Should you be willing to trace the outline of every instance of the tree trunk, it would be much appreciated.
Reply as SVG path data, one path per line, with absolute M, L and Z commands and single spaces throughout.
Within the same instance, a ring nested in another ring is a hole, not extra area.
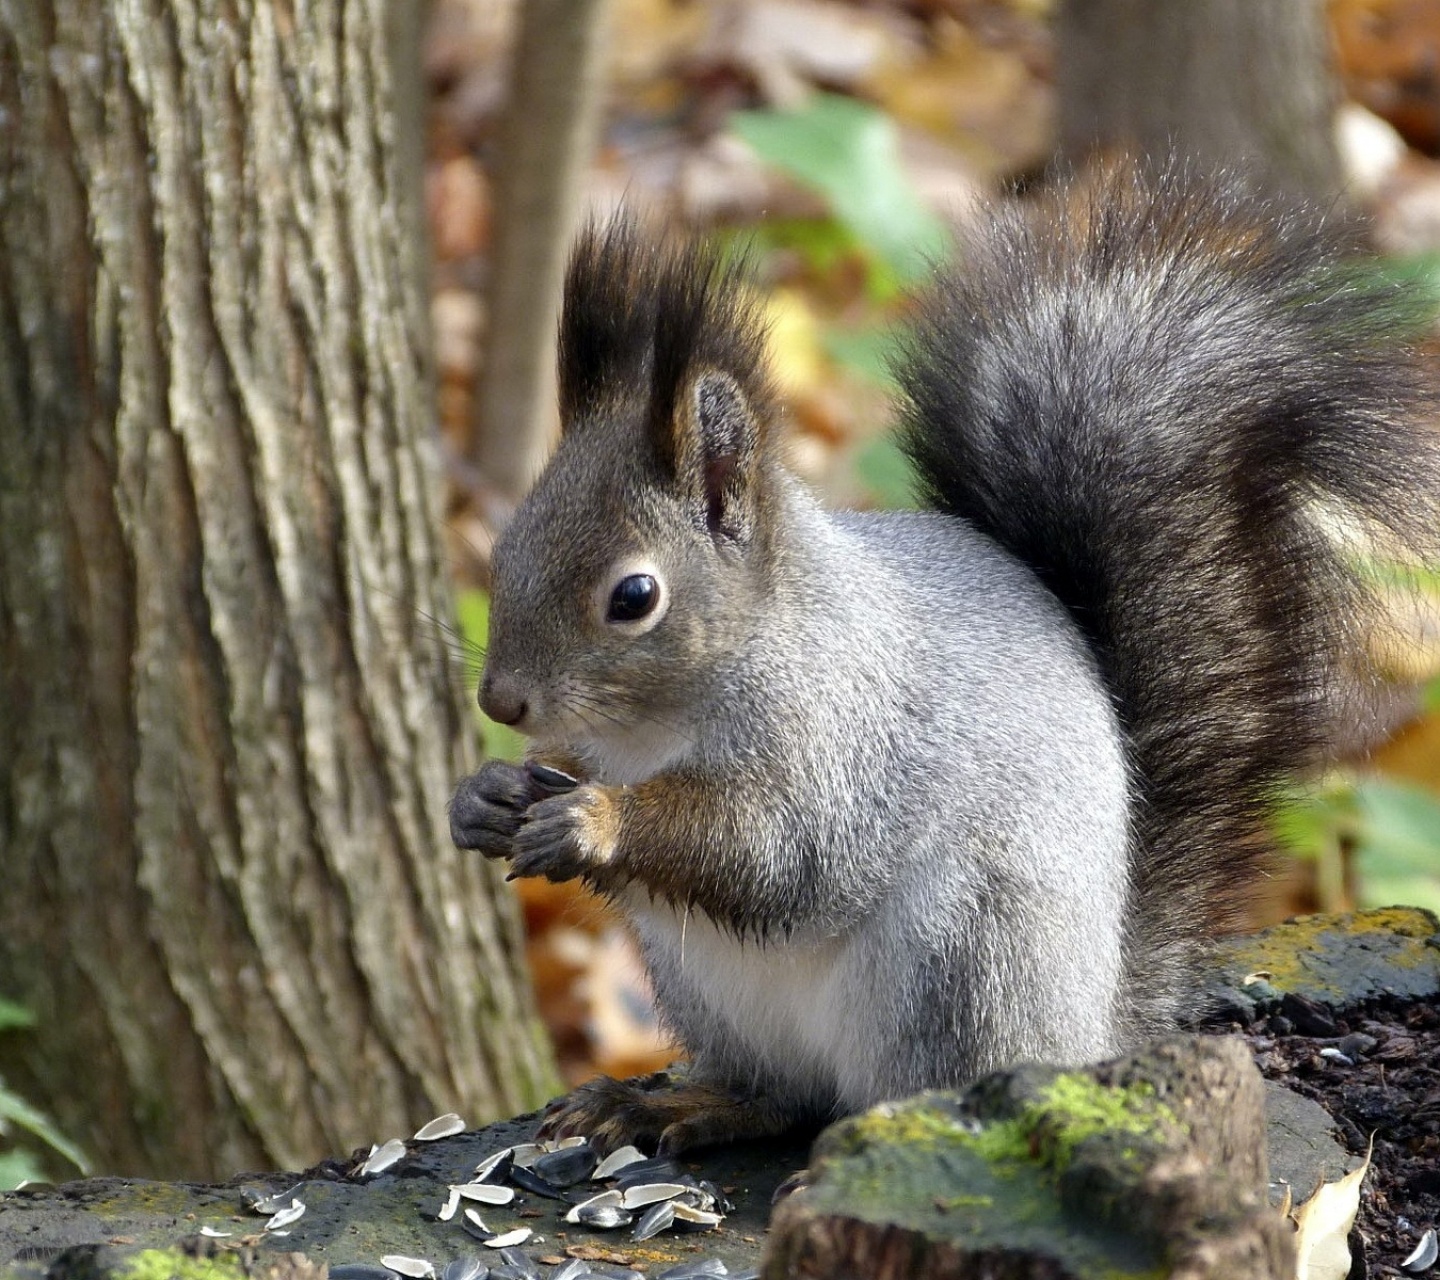
M 1337 99 L 1322 0 L 1063 0 L 1057 15 L 1057 73 L 1062 154 L 1071 162 L 1081 162 L 1097 149 L 1124 149 L 1147 157 L 1164 157 L 1172 151 L 1212 166 L 1246 164 L 1266 185 L 1324 202 L 1339 196 L 1342 182 L 1333 136 L 1333 114 Z
M 523 975 L 516 913 L 493 871 L 450 847 L 444 808 L 454 780 L 472 766 L 455 664 L 433 621 L 450 616 L 433 520 L 436 469 L 415 156 L 412 88 L 415 5 L 369 0 L 271 4 L 237 0 L 0 0 L 0 757 L 7 771 L 0 787 L 0 989 L 39 1015 L 38 1041 L 21 1056 L 7 1036 L 0 1073 L 112 1172 L 215 1178 L 258 1166 L 298 1167 L 457 1108 L 472 1122 L 532 1103 L 552 1079 Z
M 578 211 L 582 176 L 592 153 L 600 103 L 605 0 L 524 0 L 517 14 L 518 25 L 496 183 L 495 236 L 489 304 L 490 317 L 482 373 L 476 401 L 471 456 L 486 481 L 510 504 L 518 503 L 535 479 L 548 453 L 556 419 L 556 336 L 563 272 Z

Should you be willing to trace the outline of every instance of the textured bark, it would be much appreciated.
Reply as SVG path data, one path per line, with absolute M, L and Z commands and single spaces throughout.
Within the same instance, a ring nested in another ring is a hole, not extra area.
M 1062 154 L 1071 162 L 1081 162 L 1096 149 L 1121 148 L 1144 156 L 1161 157 L 1173 152 L 1214 165 L 1246 163 L 1277 189 L 1323 201 L 1337 198 L 1342 183 L 1333 136 L 1333 113 L 1337 101 L 1322 0 L 1063 0 L 1057 15 L 1057 73 Z
M 510 503 L 518 502 L 538 474 L 548 451 L 555 417 L 555 340 L 563 272 L 579 204 L 581 178 L 593 148 L 600 100 L 605 0 L 527 0 L 522 4 L 496 182 L 494 271 L 489 296 L 490 316 L 482 376 L 476 400 L 472 458 L 487 482 Z
M 431 403 L 415 159 L 398 148 L 419 132 L 395 110 L 418 102 L 394 53 L 414 44 L 414 7 L 377 0 L 0 0 L 0 755 L 1 989 L 40 1016 L 38 1044 L 0 1040 L 5 1080 L 48 1109 L 105 1171 L 217 1177 L 255 1166 L 297 1167 L 456 1108 L 473 1120 L 522 1107 L 550 1083 L 550 1067 L 522 975 L 516 913 L 494 874 L 449 846 L 444 809 L 453 780 L 471 765 L 455 665 L 431 620 L 449 613 L 435 533 Z

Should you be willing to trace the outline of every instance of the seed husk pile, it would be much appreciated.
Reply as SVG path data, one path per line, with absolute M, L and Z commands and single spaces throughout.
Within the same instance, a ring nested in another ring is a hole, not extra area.
M 632 1226 L 631 1239 L 641 1242 L 667 1230 L 705 1230 L 717 1226 L 731 1206 L 711 1183 L 694 1179 L 675 1162 L 665 1158 L 647 1158 L 636 1147 L 624 1147 L 602 1160 L 585 1138 L 566 1138 L 555 1142 L 519 1144 L 490 1154 L 475 1167 L 473 1188 L 506 1181 L 530 1193 L 570 1204 L 564 1221 L 606 1232 Z M 455 1212 L 448 1199 L 439 1216 Z M 595 1183 L 609 1183 L 605 1191 L 593 1191 Z M 451 1193 L 467 1194 L 462 1188 L 451 1187 Z M 588 1182 L 592 1189 L 579 1189 Z
M 518 1190 L 565 1204 L 564 1220 L 593 1230 L 612 1231 L 630 1228 L 630 1238 L 638 1243 L 666 1231 L 705 1231 L 718 1226 L 733 1206 L 710 1182 L 696 1179 L 671 1159 L 649 1158 L 632 1146 L 603 1157 L 585 1139 L 577 1137 L 551 1142 L 524 1143 L 491 1153 L 476 1165 L 469 1181 L 452 1184 L 433 1217 L 442 1222 L 454 1221 L 491 1256 L 459 1256 L 440 1266 L 426 1258 L 395 1254 L 374 1261 L 331 1266 L 333 1280 L 646 1280 L 641 1272 L 573 1255 L 547 1269 L 520 1248 L 534 1236 L 529 1226 L 496 1233 L 483 1220 L 481 1207 L 510 1205 Z M 265 1230 L 282 1229 L 305 1213 L 301 1185 L 273 1195 L 260 1188 L 242 1192 L 249 1210 L 270 1215 Z M 730 1274 L 720 1259 L 695 1258 L 666 1269 L 652 1280 L 756 1280 L 757 1272 Z M 367 1179 L 393 1169 L 409 1153 L 407 1141 L 394 1139 L 372 1148 L 350 1173 L 352 1178 Z M 447 1114 L 423 1126 L 408 1142 L 435 1141 L 463 1130 L 461 1118 Z

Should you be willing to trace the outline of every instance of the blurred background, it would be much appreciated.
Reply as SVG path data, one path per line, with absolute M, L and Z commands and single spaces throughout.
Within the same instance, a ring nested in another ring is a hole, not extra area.
M 505 215 L 549 235 L 533 204 L 517 217 L 512 182 L 527 183 L 526 154 L 554 173 L 532 87 L 517 143 L 507 133 L 510 85 L 594 81 L 586 101 L 569 100 L 568 121 L 587 131 L 563 217 L 604 215 L 622 203 L 754 247 L 773 328 L 772 358 L 789 403 L 792 464 L 836 504 L 895 505 L 908 501 L 903 462 L 887 443 L 886 336 L 904 321 L 903 292 L 933 256 L 963 251 L 967 212 L 979 200 L 1042 183 L 1059 155 L 1081 166 L 1113 146 L 1163 147 L 1158 138 L 1222 164 L 1258 163 L 1276 185 L 1366 221 L 1387 270 L 1413 278 L 1440 301 L 1440 7 L 1431 0 L 1333 0 L 1326 6 L 1208 3 L 1057 3 L 1052 0 L 619 0 L 585 6 L 438 0 L 425 40 L 430 101 L 426 178 L 442 425 L 451 460 L 447 524 L 466 637 L 484 646 L 486 549 L 555 430 L 552 402 L 540 393 L 525 444 L 526 416 L 486 381 L 486 361 L 513 361 L 503 335 Z M 1440 648 L 1421 601 L 1397 592 L 1398 635 L 1376 659 L 1393 686 L 1379 725 L 1356 734 L 1354 763 L 1282 805 L 1274 835 L 1288 855 L 1252 911 L 1257 926 L 1302 911 L 1410 902 L 1440 911 L 1440 689 Z M 667 1060 L 623 933 L 574 885 L 520 884 L 539 1002 L 567 1080 L 652 1069 Z M 522 48 L 522 20 L 553 30 L 588 7 L 595 30 L 561 69 L 551 48 Z M 521 743 L 493 724 L 484 735 L 490 752 L 515 756 Z

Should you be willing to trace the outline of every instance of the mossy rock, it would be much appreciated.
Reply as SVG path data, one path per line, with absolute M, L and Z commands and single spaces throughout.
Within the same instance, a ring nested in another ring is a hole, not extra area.
M 1304 915 L 1256 934 L 1222 940 L 1216 945 L 1208 989 L 1211 1005 L 1233 1008 L 1241 1022 L 1278 1008 L 1287 994 L 1342 1012 L 1379 998 L 1426 1001 L 1440 995 L 1440 920 L 1424 909 L 1397 907 L 1335 915 Z
M 981 1276 L 1002 1280 L 1113 1280 L 1171 1275 L 1258 1280 L 1293 1276 L 1292 1239 L 1265 1199 L 1266 1169 L 1263 1087 L 1243 1045 L 1236 1041 L 1181 1036 L 1109 1064 L 1074 1072 L 1028 1066 L 988 1077 L 965 1095 L 928 1094 L 833 1125 L 815 1146 L 812 1183 L 782 1204 L 772 1224 L 765 1280 L 805 1277 L 928 1280 Z

